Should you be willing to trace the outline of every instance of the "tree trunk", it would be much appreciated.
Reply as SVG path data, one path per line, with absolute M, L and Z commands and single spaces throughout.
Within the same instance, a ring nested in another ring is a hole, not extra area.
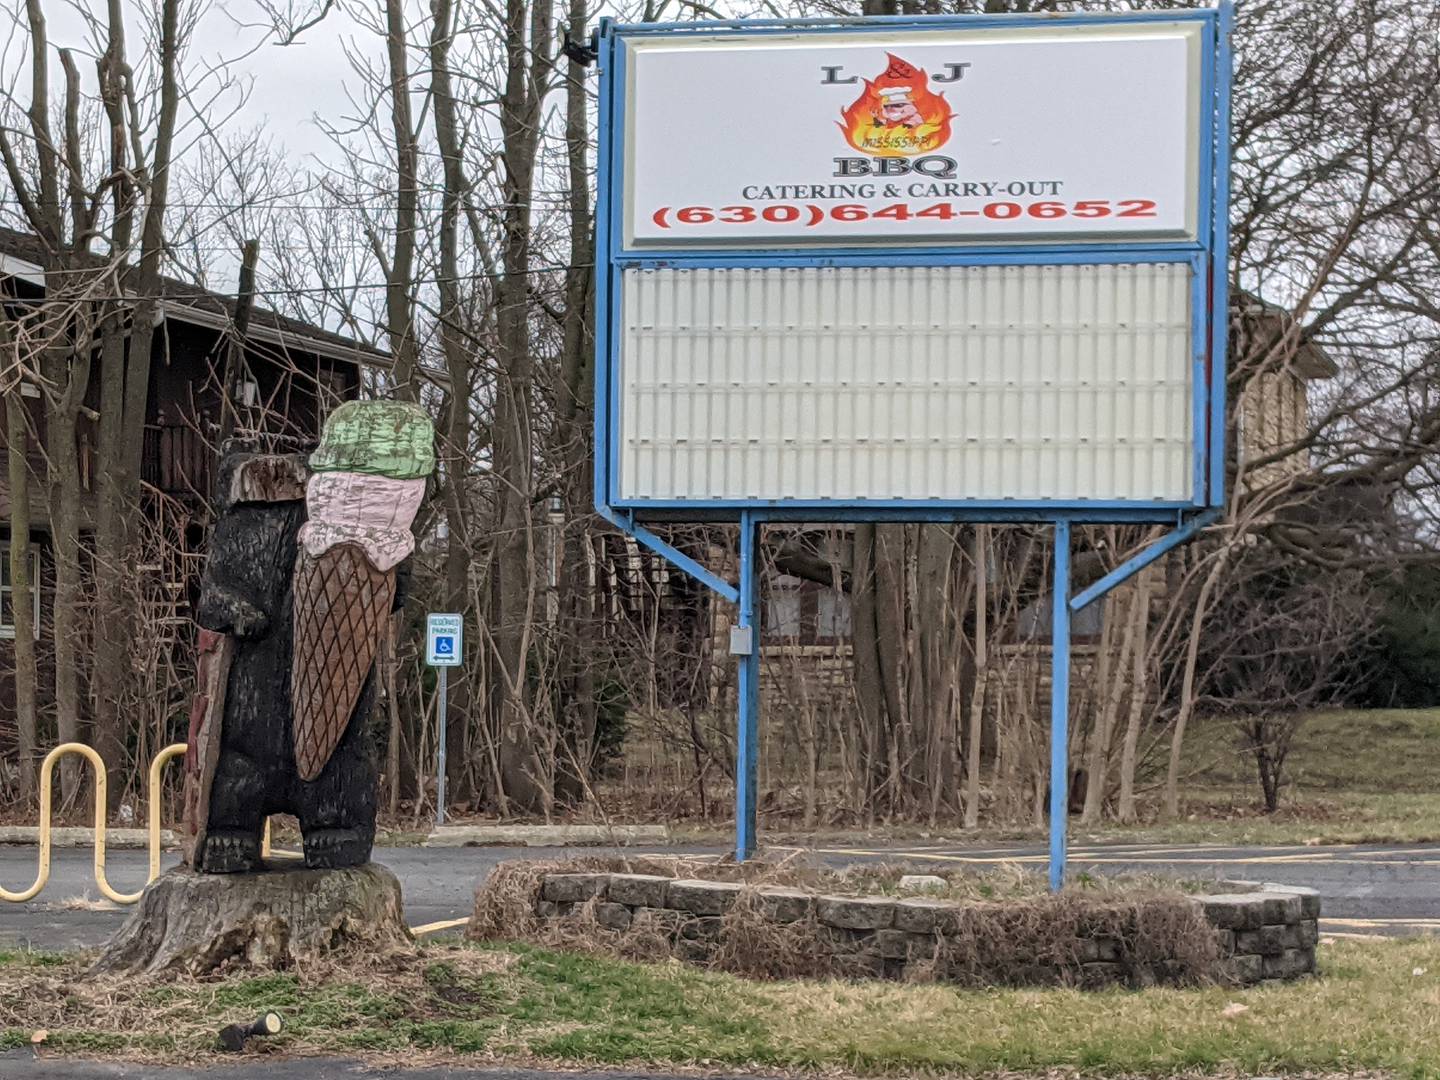
M 504 236 L 502 246 L 503 271 L 497 287 L 497 383 L 493 437 L 498 525 L 494 625 L 500 764 L 505 797 L 524 813 L 549 815 L 553 800 L 554 748 L 550 720 L 532 709 L 527 663 L 534 629 L 535 575 L 533 479 L 533 363 L 528 320 L 532 198 L 546 67 L 549 63 L 552 4 L 547 0 L 507 0 L 505 29 L 506 81 L 500 109 L 503 149 Z
M 38 682 L 35 645 L 34 590 L 39 587 L 31 573 L 32 564 L 28 447 L 28 418 L 21 392 L 22 381 L 17 380 L 5 394 L 8 474 L 10 507 L 10 541 L 9 562 L 14 654 L 15 705 L 18 740 L 19 794 L 22 804 L 28 805 L 35 795 L 39 752 L 36 698 Z
M 1204 617 L 1208 608 L 1210 595 L 1226 564 L 1226 552 L 1222 549 L 1216 556 L 1201 588 L 1192 617 L 1185 662 L 1180 708 L 1173 728 L 1165 789 L 1165 815 L 1172 820 L 1179 816 L 1179 778 L 1184 737 L 1188 721 L 1194 709 L 1196 667 Z
M 404 616 L 396 613 L 388 620 L 377 663 L 377 673 L 386 703 L 388 726 L 385 773 L 388 789 L 387 810 L 392 817 L 398 813 L 401 790 L 401 722 L 398 698 L 397 624 Z
M 907 560 L 906 591 L 912 607 L 910 619 L 912 647 L 906 656 L 911 719 L 915 723 L 913 761 L 905 771 L 907 799 L 911 813 L 924 806 L 930 825 L 936 822 L 942 803 L 955 804 L 957 795 L 955 769 L 958 719 L 955 657 L 963 650 L 954 615 L 964 602 L 956 593 L 965 583 L 952 569 L 955 541 L 952 529 L 941 526 L 921 525 L 914 527 L 914 556 Z
M 386 331 L 393 360 L 392 376 L 396 398 L 416 402 L 420 391 L 417 382 L 418 346 L 414 321 L 414 260 L 416 240 L 419 185 L 418 168 L 419 146 L 411 112 L 411 80 L 408 67 L 405 6 L 402 0 L 385 0 L 386 44 L 390 83 L 388 96 L 395 142 L 395 189 L 396 209 L 393 252 L 386 279 Z
M 906 555 L 906 527 L 902 525 L 877 525 L 875 532 L 875 622 L 880 681 L 888 718 L 885 770 L 888 814 L 892 816 L 904 810 L 903 763 L 912 751 L 911 725 L 906 707 L 903 685 L 907 632 L 904 562 Z
M 1136 821 L 1135 790 L 1135 774 L 1139 735 L 1142 722 L 1146 695 L 1147 645 L 1149 618 L 1149 591 L 1151 571 L 1147 569 L 1138 573 L 1131 615 L 1133 636 L 1131 654 L 1131 669 L 1129 711 L 1120 764 L 1120 784 L 1116 817 L 1122 823 L 1128 824 Z
M 164 219 L 171 175 L 172 149 L 181 93 L 177 74 L 181 55 L 180 0 L 161 0 L 158 31 L 160 81 L 150 161 L 133 163 L 144 198 L 138 266 L 120 270 L 121 291 L 135 298 L 127 340 L 119 339 L 126 304 L 115 305 L 106 340 L 106 363 L 102 368 L 101 428 L 96 473 L 98 484 L 96 534 L 96 622 L 93 696 L 96 712 L 96 745 L 110 774 L 109 794 L 113 804 L 126 790 L 118 774 L 126 759 L 126 716 L 124 708 L 137 580 L 129 554 L 135 539 L 134 520 L 140 512 L 141 470 L 155 328 L 158 321 L 161 274 L 165 242 Z M 110 45 L 116 64 L 124 61 L 123 20 L 119 0 L 110 0 Z M 128 249 L 129 213 L 119 213 L 116 220 L 117 251 Z M 111 353 L 123 355 L 123 364 L 111 361 Z M 124 92 L 134 93 L 127 81 Z
M 127 304 L 114 303 L 105 327 L 100 368 L 101 412 L 95 458 L 95 530 L 92 695 L 95 703 L 96 745 L 106 765 L 112 802 L 124 791 L 118 772 L 126 743 L 121 725 L 119 702 L 125 677 L 134 597 L 129 587 L 134 573 L 129 555 L 131 514 L 139 509 L 127 506 L 130 485 L 125 475 L 123 442 L 126 419 L 124 413 L 127 355 L 135 346 L 129 331 L 134 321 L 126 317 Z
M 556 787 L 557 800 L 566 805 L 578 805 L 588 788 L 598 719 L 595 654 L 592 646 L 587 552 L 588 534 L 584 516 L 591 504 L 590 401 L 592 392 L 593 306 L 593 225 L 590 207 L 588 101 L 585 67 L 572 57 L 566 72 L 566 130 L 570 263 L 566 272 L 559 401 L 560 429 L 565 463 L 562 500 L 565 516 L 555 548 L 561 555 L 558 644 L 562 659 L 558 670 L 562 685 Z M 585 41 L 587 27 L 586 0 L 570 0 L 568 16 L 571 40 Z
M 77 467 L 75 415 L 63 407 L 53 410 L 48 428 L 51 475 L 51 525 L 55 562 L 55 591 L 52 623 L 55 666 L 56 735 L 59 742 L 82 741 L 81 671 L 87 651 L 85 625 L 82 608 L 88 598 L 81 576 L 80 513 L 80 475 Z M 79 760 L 71 756 L 60 764 L 62 798 L 67 805 L 75 798 L 79 781 Z
M 90 324 L 72 294 L 75 280 L 69 272 L 78 269 L 74 239 L 90 226 L 78 172 L 62 168 L 58 147 L 63 145 L 69 158 L 78 160 L 80 141 L 79 118 L 81 83 L 70 51 L 59 50 L 66 82 L 63 144 L 53 138 L 49 122 L 46 54 L 49 48 L 40 0 L 26 0 L 32 55 L 32 103 L 30 114 L 38 171 L 38 202 L 33 191 L 27 201 L 27 218 L 46 245 L 45 271 L 57 271 L 35 328 L 41 335 L 39 350 L 42 386 L 47 402 L 47 499 L 56 559 L 56 588 L 53 627 L 57 732 L 60 741 L 78 741 L 81 736 L 81 665 L 86 654 L 80 580 L 80 480 L 76 427 L 91 375 Z M 76 797 L 80 762 L 69 756 L 60 766 L 61 802 L 67 806 Z M 70 201 L 72 240 L 67 243 L 60 199 L 62 185 Z M 18 195 L 23 184 L 13 172 L 11 178 Z M 8 163 L 15 155 L 6 142 L 4 155 Z
M 106 944 L 91 973 L 136 976 L 183 975 L 198 977 L 232 969 L 284 970 L 314 962 L 338 950 L 361 949 L 371 953 L 414 945 L 405 923 L 399 882 L 388 868 L 372 863 L 347 869 L 313 870 L 288 866 L 239 875 L 201 873 L 182 866 L 172 869 L 151 883 L 121 930 Z
M 241 375 L 244 367 L 249 327 L 254 301 L 254 280 L 259 251 L 259 241 L 251 238 L 242 244 L 238 283 L 234 332 L 227 348 L 221 391 L 221 414 L 217 450 L 222 454 L 227 441 L 234 435 L 238 422 Z
M 448 611 L 465 613 L 471 610 L 469 584 L 472 546 L 466 511 L 470 461 L 470 390 L 472 382 L 469 347 L 462 338 L 463 314 L 461 307 L 458 239 L 462 202 L 468 189 L 464 168 L 449 61 L 454 19 L 450 0 L 433 0 L 430 51 L 435 139 L 442 158 L 444 185 L 440 226 L 440 271 L 437 283 L 440 305 L 438 330 L 449 381 L 444 410 L 442 469 L 443 503 L 447 526 L 445 561 L 445 603 Z M 453 684 L 449 688 L 449 715 L 443 718 L 447 757 L 447 793 L 449 800 L 468 803 L 472 796 L 467 741 L 470 714 L 473 662 L 455 670 Z
M 133 572 L 126 550 L 128 484 L 124 476 L 125 406 L 128 359 L 139 357 L 130 333 L 135 327 L 134 308 L 124 295 L 137 284 L 130 275 L 118 271 L 107 281 L 114 296 L 103 307 L 100 325 L 100 408 L 92 482 L 95 512 L 94 594 L 96 602 L 91 670 L 102 756 L 111 775 L 108 791 L 112 802 L 124 793 L 117 774 L 124 744 L 118 699 L 125 676 L 126 653 L 131 640 L 126 624 L 132 613 L 125 584 Z M 143 163 L 130 160 L 126 105 L 124 23 L 117 2 L 110 0 L 107 47 L 98 64 L 101 97 L 110 134 L 110 165 L 117 179 L 113 190 L 109 245 L 122 263 L 130 261 L 137 189 L 144 182 Z M 57 644 L 60 603 L 57 590 Z
M 1278 794 L 1280 769 L 1267 732 L 1266 723 L 1262 718 L 1251 722 L 1251 735 L 1266 814 L 1274 814 L 1278 808 Z
M 988 577 L 989 542 L 989 525 L 976 526 L 974 551 L 975 597 L 975 682 L 970 701 L 964 827 L 971 830 L 978 826 L 983 723 L 990 672 L 988 655 L 987 622 L 989 598 Z
M 885 696 L 882 687 L 882 668 L 877 637 L 877 594 L 875 568 L 876 525 L 865 523 L 854 527 L 851 578 L 852 602 L 852 637 L 854 656 L 854 686 L 862 732 L 859 741 L 859 765 L 856 778 L 860 786 L 858 803 L 864 807 L 868 820 L 872 820 L 876 807 L 875 795 L 883 778 L 883 762 L 887 745 Z
M 1099 819 L 1105 797 L 1112 739 L 1123 685 L 1119 669 L 1124 665 L 1133 646 L 1134 621 L 1120 603 L 1121 593 L 1117 591 L 1106 604 L 1104 631 L 1101 638 L 1102 658 L 1094 698 L 1100 698 L 1100 713 L 1091 742 L 1081 823 L 1089 826 Z M 1112 661 L 1110 655 L 1114 624 L 1118 617 L 1123 619 L 1121 641 Z

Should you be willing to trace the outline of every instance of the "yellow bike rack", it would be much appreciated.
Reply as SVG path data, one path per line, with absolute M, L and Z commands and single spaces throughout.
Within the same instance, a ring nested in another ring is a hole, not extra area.
M 53 769 L 56 762 L 67 754 L 79 754 L 90 762 L 95 774 L 94 871 L 97 887 L 106 898 L 118 904 L 133 904 L 142 897 L 144 889 L 131 893 L 119 893 L 110 886 L 105 874 L 107 775 L 101 756 L 89 745 L 72 742 L 55 747 L 45 758 L 40 767 L 39 864 L 35 881 L 29 888 L 20 892 L 11 892 L 0 886 L 0 900 L 21 903 L 31 900 L 46 886 L 50 872 Z M 149 866 L 147 885 L 159 876 L 161 857 L 161 816 L 160 781 L 164 765 L 187 750 L 186 743 L 174 743 L 160 751 L 150 765 L 148 780 L 149 824 L 148 836 Z

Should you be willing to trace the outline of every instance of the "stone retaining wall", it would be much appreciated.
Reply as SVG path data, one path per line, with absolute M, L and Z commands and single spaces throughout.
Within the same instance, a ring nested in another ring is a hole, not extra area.
M 1241 985 L 1270 980 L 1290 980 L 1315 972 L 1320 898 L 1315 890 L 1289 886 L 1259 885 L 1254 891 L 1194 897 L 1206 918 L 1217 929 L 1228 976 Z
M 542 877 L 534 913 L 543 920 L 583 920 L 617 933 L 648 931 L 666 944 L 672 956 L 691 963 L 711 963 L 723 949 L 727 928 L 736 925 L 740 903 L 752 928 L 756 919 L 794 933 L 808 934 L 822 963 L 816 969 L 852 978 L 928 978 L 1014 985 L 1143 986 L 1219 979 L 1241 984 L 1298 978 L 1314 971 L 1320 899 L 1313 890 L 1263 885 L 1253 891 L 1175 899 L 1096 901 L 1089 907 L 1069 908 L 1065 940 L 1048 939 L 1031 948 L 1024 943 L 1025 919 L 1042 921 L 1044 908 L 1031 901 L 967 903 L 917 897 L 901 898 L 816 895 L 801 890 L 640 874 L 556 872 Z M 1176 934 L 1195 934 L 1197 914 L 1214 929 L 1219 945 L 1218 961 L 1209 947 L 1168 949 L 1154 940 L 1154 925 L 1177 926 Z M 976 936 L 990 934 L 1013 912 L 1006 940 L 1019 943 L 1013 957 L 998 955 Z M 1149 937 L 1140 928 L 1151 915 Z

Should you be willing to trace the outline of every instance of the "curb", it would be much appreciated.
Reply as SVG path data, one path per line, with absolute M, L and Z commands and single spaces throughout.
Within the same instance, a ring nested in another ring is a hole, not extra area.
M 148 848 L 149 836 L 147 829 L 131 828 L 108 828 L 106 832 L 105 847 L 112 850 L 144 850 Z M 68 826 L 50 828 L 51 845 L 56 848 L 75 848 L 92 846 L 95 834 L 93 827 Z M 0 826 L 0 845 L 16 845 L 37 846 L 41 840 L 39 826 Z M 175 831 L 161 830 L 161 847 L 165 850 L 178 848 L 179 841 Z
M 480 846 L 519 846 L 552 847 L 591 845 L 665 844 L 669 842 L 668 826 L 660 825 L 511 825 L 443 826 L 433 831 L 422 843 L 423 847 L 434 848 Z

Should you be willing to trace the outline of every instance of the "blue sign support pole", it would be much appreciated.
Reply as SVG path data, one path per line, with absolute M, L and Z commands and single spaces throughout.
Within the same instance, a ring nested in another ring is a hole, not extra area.
M 446 797 L 448 694 L 448 665 L 438 667 L 437 740 L 437 784 L 436 807 L 436 828 L 444 825 L 445 817 Z
M 1068 816 L 1068 726 L 1070 647 L 1071 643 L 1069 591 L 1070 585 L 1071 523 L 1066 519 L 1060 519 L 1055 528 L 1054 577 L 1052 600 L 1052 683 L 1051 706 L 1050 830 L 1049 882 L 1051 890 L 1057 892 L 1063 887 L 1066 872 Z
M 739 625 L 746 648 L 739 656 L 737 739 L 736 744 L 736 860 L 743 862 L 755 855 L 757 822 L 756 813 L 758 773 L 760 656 L 759 583 L 758 537 L 760 526 L 752 513 L 741 514 L 740 541 Z

